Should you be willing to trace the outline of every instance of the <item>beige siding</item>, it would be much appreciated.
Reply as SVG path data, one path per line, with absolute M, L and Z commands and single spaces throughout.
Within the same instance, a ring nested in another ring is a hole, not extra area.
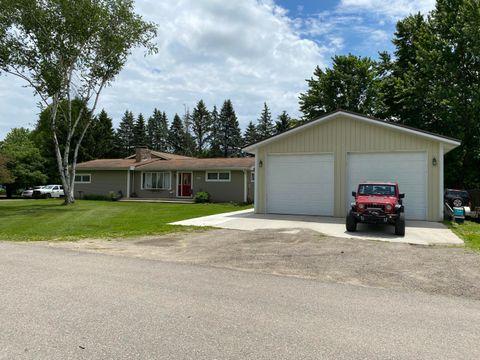
M 258 191 L 256 202 L 256 212 L 265 213 L 266 205 L 265 176 L 266 163 L 268 154 L 295 153 L 333 153 L 335 160 L 334 170 L 335 182 L 335 195 L 334 216 L 345 216 L 346 210 L 347 154 L 353 152 L 385 152 L 408 151 L 425 151 L 427 155 L 427 165 L 428 169 L 427 182 L 427 219 L 433 221 L 439 220 L 440 201 L 439 196 L 439 166 L 432 166 L 433 157 L 439 160 L 440 153 L 439 142 L 396 130 L 342 116 L 319 124 L 280 139 L 257 149 L 257 162 L 262 161 L 263 167 L 256 166 L 257 171 Z
M 91 183 L 75 183 L 75 196 L 80 198 L 84 195 L 109 195 L 110 192 L 114 192 L 116 195 L 120 190 L 125 198 L 127 191 L 127 170 L 99 170 L 95 171 L 77 171 L 77 175 L 84 174 L 91 174 Z

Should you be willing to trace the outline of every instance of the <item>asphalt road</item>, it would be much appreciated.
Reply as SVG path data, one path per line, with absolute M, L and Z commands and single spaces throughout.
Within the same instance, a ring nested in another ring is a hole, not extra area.
M 480 359 L 480 301 L 462 298 L 337 284 L 327 284 L 317 281 L 125 257 L 113 256 L 31 245 L 0 242 L 0 359 L 290 359 L 392 359 L 397 358 Z

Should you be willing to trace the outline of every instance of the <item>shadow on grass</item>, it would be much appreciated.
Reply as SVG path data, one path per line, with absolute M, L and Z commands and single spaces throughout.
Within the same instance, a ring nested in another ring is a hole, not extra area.
M 23 204 L 15 205 L 9 204 L 8 207 L 2 207 L 0 204 L 0 215 L 2 218 L 9 217 L 13 217 L 25 215 L 31 216 L 40 215 L 56 215 L 67 211 L 71 213 L 80 213 L 87 212 L 92 209 L 87 208 L 83 208 L 75 205 L 64 206 L 63 203 L 57 203 L 47 204 L 43 203 L 35 204 L 33 202 L 27 205 Z

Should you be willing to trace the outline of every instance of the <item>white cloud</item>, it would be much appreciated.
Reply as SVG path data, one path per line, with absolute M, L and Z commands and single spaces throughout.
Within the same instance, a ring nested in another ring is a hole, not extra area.
M 286 15 L 286 11 L 270 0 L 261 1 L 253 0 L 234 1 L 214 0 L 181 0 L 177 1 L 137 0 L 137 11 L 147 19 L 158 24 L 158 54 L 144 58 L 142 50 L 136 50 L 114 84 L 104 92 L 100 102 L 117 124 L 125 108 L 148 116 L 155 106 L 168 113 L 170 120 L 175 112 L 183 113 L 184 104 L 193 109 L 197 100 L 204 99 L 210 108 L 215 104 L 220 108 L 224 99 L 231 98 L 243 128 L 249 120 L 256 120 L 265 100 L 275 115 L 284 109 L 293 115 L 298 115 L 298 94 L 305 89 L 305 79 L 310 77 L 316 65 L 325 66 L 332 52 L 328 44 L 323 45 L 302 37 L 295 27 L 295 23 Z M 12 127 L 34 123 L 38 111 L 31 99 L 31 91 L 20 88 L 20 83 L 10 77 L 1 77 L 0 82 L 0 139 Z M 340 43 L 339 38 L 332 38 L 335 45 Z
M 435 7 L 435 0 L 391 0 L 387 1 L 383 0 L 340 0 L 339 10 L 349 13 L 356 13 L 360 11 L 364 11 L 381 16 L 386 16 L 394 21 L 406 16 L 419 12 L 425 14 L 430 11 Z

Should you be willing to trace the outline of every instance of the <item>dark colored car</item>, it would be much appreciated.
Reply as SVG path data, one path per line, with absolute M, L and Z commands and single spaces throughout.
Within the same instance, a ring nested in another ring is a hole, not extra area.
M 444 201 L 448 203 L 449 206 L 454 207 L 460 207 L 464 206 L 471 207 L 471 200 L 470 196 L 468 192 L 464 190 L 448 189 L 446 189 L 444 195 Z

